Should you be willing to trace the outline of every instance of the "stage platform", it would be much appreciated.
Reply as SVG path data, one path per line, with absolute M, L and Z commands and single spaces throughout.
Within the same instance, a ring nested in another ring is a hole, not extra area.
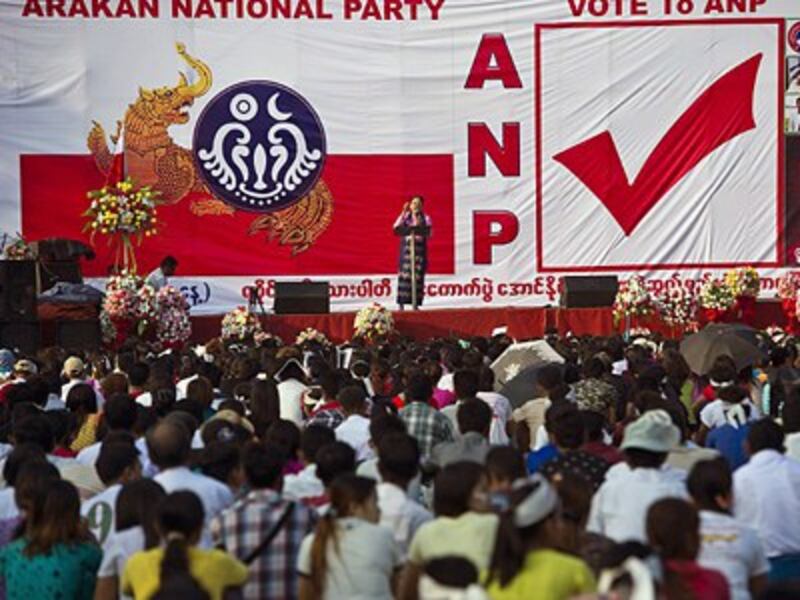
M 394 312 L 396 327 L 401 334 L 419 339 L 453 336 L 464 338 L 474 336 L 489 336 L 496 327 L 506 326 L 510 336 L 519 339 L 542 337 L 547 329 L 557 329 L 560 334 L 609 336 L 623 331 L 622 325 L 615 327 L 611 308 L 583 308 L 567 309 L 547 307 L 517 308 L 498 308 L 426 310 Z M 321 315 L 268 315 L 262 318 L 265 330 L 277 335 L 287 343 L 292 342 L 297 334 L 306 327 L 312 327 L 322 332 L 333 342 L 342 343 L 352 338 L 355 313 L 344 312 Z M 203 342 L 219 335 L 222 315 L 193 317 L 193 341 Z M 784 319 L 778 301 L 760 301 L 757 305 L 755 326 L 762 328 L 772 325 L 784 325 Z M 656 319 L 645 319 L 635 323 L 673 338 L 677 333 Z

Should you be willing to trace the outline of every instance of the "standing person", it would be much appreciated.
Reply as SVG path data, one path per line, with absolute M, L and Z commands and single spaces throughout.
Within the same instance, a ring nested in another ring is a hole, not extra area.
M 732 600 L 749 600 L 760 595 L 766 586 L 769 567 L 761 542 L 756 531 L 738 521 L 730 514 L 734 501 L 733 495 L 731 469 L 723 459 L 700 461 L 692 469 L 687 482 L 687 487 L 699 511 L 701 547 L 698 563 L 704 567 L 717 570 L 725 576 L 730 586 Z
M 422 196 L 414 196 L 410 201 L 404 204 L 402 212 L 395 221 L 393 228 L 395 235 L 401 237 L 398 280 L 398 303 L 401 311 L 406 304 L 412 304 L 416 300 L 415 310 L 422 305 L 424 297 L 424 282 L 428 264 L 427 249 L 427 240 L 430 235 L 432 220 L 423 212 L 424 200 Z M 408 227 L 422 227 L 427 228 L 414 234 L 408 233 Z M 412 270 L 416 284 L 416 292 L 412 296 Z M 412 265 L 412 246 L 414 251 L 414 262 Z
M 511 494 L 511 508 L 503 515 L 489 568 L 487 589 L 492 600 L 566 600 L 582 593 L 595 592 L 595 580 L 590 569 L 581 559 L 556 551 L 560 538 L 560 530 L 558 512 L 559 498 L 552 486 L 540 476 L 535 477 L 516 489 Z
M 195 492 L 179 491 L 168 495 L 161 503 L 158 512 L 158 528 L 164 545 L 152 549 L 136 553 L 128 561 L 122 577 L 122 591 L 138 600 L 150 599 L 163 583 L 167 583 L 174 577 L 190 577 L 209 594 L 212 600 L 222 600 L 226 591 L 239 589 L 247 580 L 248 574 L 246 566 L 223 551 L 217 550 L 204 550 L 197 547 L 203 529 L 204 517 L 203 506 Z
M 161 262 L 159 267 L 148 274 L 144 282 L 152 287 L 153 287 L 156 292 L 169 285 L 169 278 L 175 275 L 177 269 L 178 263 L 177 259 L 168 255 Z
M 316 521 L 315 513 L 301 504 L 287 499 L 281 495 L 283 463 L 279 447 L 251 443 L 245 450 L 243 462 L 247 483 L 251 491 L 246 496 L 224 511 L 212 521 L 211 531 L 215 546 L 223 548 L 248 566 L 250 576 L 243 590 L 244 599 L 275 599 L 296 600 L 299 582 L 296 567 L 300 546 L 305 536 L 311 532 Z
M 784 434 L 780 426 L 767 418 L 751 424 L 745 447 L 751 459 L 734 473 L 734 516 L 741 522 L 751 524 L 758 532 L 770 564 L 769 582 L 779 582 L 800 578 L 800 520 L 786 516 L 800 514 L 800 463 L 786 457 L 783 453 Z
M 330 487 L 331 508 L 318 524 L 315 532 L 305 538 L 301 546 L 297 569 L 300 574 L 300 600 L 352 599 L 391 600 L 396 595 L 398 571 L 402 563 L 402 556 L 390 530 L 379 525 L 379 512 L 374 480 L 354 475 L 342 475 Z
M 102 552 L 81 522 L 80 513 L 80 499 L 76 487 L 64 480 L 53 480 L 44 497 L 34 501 L 35 508 L 27 513 L 23 536 L 0 550 L 0 571 L 5 582 L 6 597 L 42 600 L 89 600 L 93 598 L 97 571 L 102 557 Z
M 697 510 L 688 501 L 678 498 L 664 498 L 652 504 L 647 513 L 646 523 L 647 535 L 650 546 L 656 551 L 662 562 L 664 573 L 662 589 L 665 598 L 695 598 L 699 600 L 727 600 L 731 598 L 727 580 L 720 572 L 705 568 L 698 564 L 697 559 L 700 548 L 700 520 Z

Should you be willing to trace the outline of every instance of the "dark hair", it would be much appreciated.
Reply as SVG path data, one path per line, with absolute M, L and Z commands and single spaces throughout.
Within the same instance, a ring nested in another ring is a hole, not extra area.
M 23 444 L 15 446 L 6 459 L 2 470 L 2 474 L 7 486 L 14 487 L 18 474 L 23 466 L 31 462 L 46 462 L 46 454 L 40 446 L 35 444 Z
M 330 487 L 334 480 L 339 476 L 350 473 L 351 474 L 355 471 L 356 463 L 355 452 L 351 446 L 343 442 L 336 441 L 320 448 L 316 455 L 317 476 L 326 488 Z
M 212 600 L 209 594 L 189 573 L 183 574 L 173 574 L 166 580 L 162 578 L 158 590 L 150 598 L 150 600 L 172 600 L 179 598 L 182 600 Z
M 336 441 L 335 432 L 326 426 L 310 424 L 304 429 L 301 435 L 301 441 L 300 448 L 307 463 L 314 463 L 318 452 L 322 447 Z
M 413 436 L 403 433 L 392 433 L 383 437 L 378 445 L 378 466 L 379 472 L 384 480 L 394 483 L 405 489 L 410 481 L 419 473 L 420 452 L 417 440 Z
M 164 419 L 149 430 L 146 435 L 146 442 L 151 462 L 162 470 L 183 465 L 188 458 L 191 446 L 191 439 L 190 434 L 185 426 L 175 419 Z
M 472 494 L 485 475 L 484 468 L 475 462 L 460 461 L 445 466 L 436 476 L 434 481 L 433 502 L 433 509 L 437 516 L 457 517 L 469 511 Z
M 461 400 L 470 398 L 474 398 L 479 390 L 479 375 L 473 370 L 462 369 L 455 372 L 453 376 L 453 384 L 456 397 Z
M 128 371 L 128 378 L 131 386 L 141 388 L 147 383 L 150 375 L 150 369 L 147 363 L 143 362 L 135 362 L 130 367 Z
M 214 398 L 213 386 L 210 381 L 210 380 L 202 376 L 198 376 L 188 383 L 186 395 L 187 395 L 187 400 L 192 400 L 200 404 L 204 410 L 210 407 Z
M 602 441 L 606 419 L 602 414 L 589 410 L 581 410 L 580 413 L 583 424 L 584 438 L 585 442 Z
M 324 395 L 329 398 L 336 398 L 340 390 L 340 379 L 337 373 L 331 370 L 327 370 L 321 374 L 318 379 L 319 387 L 321 388 Z
M 478 582 L 479 574 L 474 564 L 469 560 L 465 558 L 457 556 L 446 556 L 433 559 L 425 563 L 424 569 L 424 573 L 440 585 L 458 589 L 465 589 Z
M 163 258 L 160 264 L 161 267 L 173 268 L 177 267 L 178 263 L 177 259 L 171 255 L 167 255 L 167 256 Z
M 44 501 L 52 483 L 61 479 L 58 469 L 46 460 L 29 460 L 21 466 L 15 480 L 14 497 L 16 504 L 25 515 L 26 523 L 33 523 L 39 519 L 44 508 Z
M 337 399 L 346 413 L 351 414 L 359 414 L 363 413 L 366 403 L 366 394 L 362 386 L 354 385 L 348 385 L 340 390 L 338 394 Z
M 129 382 L 127 377 L 122 373 L 112 373 L 105 376 L 100 383 L 102 393 L 105 398 L 110 398 L 114 395 L 119 393 L 126 394 L 128 391 Z
M 556 445 L 573 450 L 577 449 L 584 443 L 584 429 L 583 420 L 579 410 L 571 404 L 555 405 L 556 409 L 549 421 L 548 430 L 552 436 Z M 550 409 L 547 414 L 550 415 Z
M 433 385 L 429 377 L 420 372 L 414 372 L 409 378 L 406 387 L 406 399 L 409 403 L 414 401 L 427 403 L 431 399 L 433 392 Z
M 226 485 L 230 485 L 231 476 L 242 464 L 240 446 L 233 442 L 217 441 L 213 441 L 203 448 L 200 460 L 200 466 L 203 474 L 216 480 Z
M 139 460 L 139 452 L 133 443 L 129 443 L 118 441 L 109 442 L 105 441 L 101 445 L 99 454 L 95 464 L 95 469 L 98 476 L 105 486 L 109 486 L 116 482 L 124 473 L 128 469 L 135 466 Z
M 594 491 L 591 484 L 583 475 L 567 471 L 550 481 L 559 496 L 561 523 L 558 539 L 554 541 L 560 550 L 580 557 L 583 544 L 583 537 L 591 508 L 592 499 Z
M 294 422 L 284 419 L 280 419 L 272 424 L 267 431 L 263 441 L 270 443 L 282 448 L 287 458 L 293 460 L 297 459 L 299 448 L 300 450 L 301 433 L 299 428 Z
M 81 520 L 80 509 L 80 498 L 76 487 L 70 482 L 63 480 L 55 480 L 50 483 L 41 512 L 26 530 L 26 544 L 24 554 L 29 557 L 49 553 L 55 545 L 89 541 L 93 539 Z
M 159 545 L 159 536 L 157 522 L 158 508 L 167 495 L 163 487 L 152 479 L 140 479 L 123 485 L 117 497 L 115 509 L 115 531 L 122 531 L 138 526 L 143 528 L 145 540 L 145 550 Z
M 537 384 L 543 389 L 548 392 L 555 390 L 564 385 L 563 368 L 556 364 L 546 364 L 537 371 Z
M 354 508 L 365 503 L 375 492 L 376 482 L 371 479 L 350 474 L 344 474 L 337 478 L 330 486 L 331 509 L 319 521 L 316 528 L 311 548 L 311 571 L 309 579 L 315 597 L 320 598 L 324 595 L 328 564 L 328 547 L 332 542 L 335 552 L 339 551 L 336 519 L 351 516 Z
M 540 481 L 533 481 L 513 490 L 510 497 L 510 509 L 501 515 L 498 527 L 488 573 L 488 583 L 497 580 L 502 588 L 507 586 L 517 575 L 523 567 L 526 554 L 530 551 L 536 540 L 539 547 L 549 547 L 548 540 L 542 540 L 543 525 L 550 519 L 546 518 L 528 527 L 518 528 L 514 522 L 514 510 L 532 494 L 539 486 L 548 484 Z
M 256 434 L 260 438 L 264 436 L 269 427 L 280 419 L 280 400 L 277 386 L 274 380 L 270 379 L 256 379 L 250 385 L 249 399 L 250 419 L 254 426 Z
M 188 550 L 192 537 L 200 533 L 204 520 L 204 509 L 201 500 L 193 491 L 177 491 L 167 495 L 160 504 L 158 512 L 158 527 L 161 537 L 166 543 L 160 570 L 160 579 L 164 581 L 175 575 L 190 576 Z
M 137 413 L 137 405 L 133 398 L 127 394 L 115 394 L 108 399 L 104 407 L 103 416 L 105 422 L 109 429 L 130 431 L 133 427 L 136 421 Z
M 783 404 L 781 413 L 782 417 L 782 423 L 785 433 L 792 433 L 800 431 L 800 397 L 797 390 L 793 390 L 792 392 Z
M 243 426 L 218 417 L 205 423 L 201 430 L 201 438 L 205 447 L 218 442 L 232 443 L 241 445 L 251 440 L 252 436 L 251 432 Z
M 527 476 L 527 471 L 524 454 L 519 450 L 511 446 L 495 446 L 490 449 L 486 457 L 486 462 L 485 466 L 488 476 L 496 481 L 503 481 L 512 482 Z
M 695 560 L 700 549 L 700 521 L 698 512 L 692 504 L 680 498 L 665 498 L 652 504 L 647 512 L 646 528 L 649 544 L 658 554 L 662 560 L 664 571 L 664 586 L 665 598 L 693 598 L 681 574 L 669 568 L 669 560 Z
M 692 467 L 687 480 L 687 488 L 694 501 L 701 510 L 719 510 L 716 498 L 720 496 L 727 496 L 731 494 L 732 488 L 732 476 L 729 464 L 724 458 L 720 457 L 715 459 L 699 461 Z
M 44 413 L 44 416 L 47 420 L 53 434 L 54 442 L 56 446 L 67 446 L 76 432 L 77 428 L 77 419 L 74 414 L 66 410 L 49 410 Z
M 747 441 L 752 455 L 762 450 L 771 449 L 783 453 L 784 449 L 784 432 L 780 425 L 768 418 L 764 418 L 752 423 L 747 436 Z
M 47 420 L 43 415 L 37 415 L 23 418 L 13 423 L 13 431 L 14 441 L 16 445 L 28 444 L 29 443 L 39 446 L 46 453 L 50 453 L 54 447 L 53 433 Z
M 273 445 L 252 442 L 245 447 L 242 460 L 247 481 L 252 489 L 276 488 L 281 479 L 285 462 L 282 449 Z
M 81 414 L 92 414 L 97 412 L 97 397 L 94 389 L 90 384 L 80 383 L 71 387 L 67 395 L 66 406 L 68 410 Z
M 656 452 L 638 448 L 628 448 L 623 451 L 627 464 L 633 468 L 652 468 L 657 469 L 661 467 L 667 459 L 668 453 Z
M 369 428 L 370 438 L 373 444 L 377 445 L 383 437 L 392 433 L 407 433 L 407 428 L 405 422 L 399 416 L 388 414 L 380 414 L 372 417 Z
M 471 432 L 482 434 L 487 434 L 491 425 L 493 414 L 491 409 L 486 402 L 473 397 L 472 399 L 462 401 L 457 408 L 457 424 L 462 435 Z

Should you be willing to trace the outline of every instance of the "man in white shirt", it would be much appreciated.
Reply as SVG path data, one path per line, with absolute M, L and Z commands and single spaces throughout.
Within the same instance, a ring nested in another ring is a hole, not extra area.
M 187 466 L 191 445 L 191 434 L 179 420 L 169 415 L 148 431 L 146 438 L 150 459 L 160 471 L 153 479 L 162 486 L 168 494 L 180 490 L 192 491 L 200 498 L 204 508 L 206 525 L 219 513 L 232 504 L 234 497 L 229 487 L 214 479 L 191 471 Z M 211 543 L 206 526 L 203 537 L 205 544 Z
M 800 577 L 800 519 L 794 517 L 800 513 L 800 463 L 786 457 L 783 453 L 784 434 L 780 426 L 769 419 L 764 419 L 751 424 L 745 445 L 751 460 L 734 472 L 734 515 L 740 522 L 749 524 L 757 530 L 770 564 L 770 582 L 783 581 Z
M 130 442 L 120 441 L 113 441 L 109 443 L 104 443 L 100 451 L 95 467 L 102 482 L 107 486 L 106 490 L 82 503 L 81 512 L 82 516 L 86 518 L 90 529 L 101 546 L 104 546 L 109 536 L 115 529 L 116 500 L 123 485 L 141 477 L 141 468 L 138 457 L 138 453 L 131 438 Z
M 378 505 L 380 509 L 380 523 L 392 530 L 395 539 L 405 556 L 411 541 L 418 528 L 433 518 L 431 514 L 408 496 L 409 485 L 419 472 L 420 454 L 416 439 L 406 433 L 393 433 L 382 437 L 378 447 L 378 470 L 383 481 L 377 485 Z
M 178 264 L 178 260 L 171 256 L 166 256 L 161 262 L 159 267 L 147 275 L 145 283 L 153 287 L 156 292 L 169 285 L 169 278 L 175 275 Z
M 618 542 L 634 540 L 647 543 L 645 524 L 647 512 L 651 505 L 658 500 L 669 497 L 685 498 L 687 494 L 683 479 L 675 476 L 675 470 L 662 468 L 669 452 L 680 440 L 680 431 L 673 423 L 668 413 L 662 409 L 647 412 L 626 428 L 621 448 L 625 453 L 626 465 L 618 465 L 607 472 L 605 481 L 593 498 L 587 530 L 604 535 Z
M 304 429 L 301 436 L 300 451 L 300 457 L 305 466 L 300 472 L 294 475 L 285 475 L 283 485 L 283 495 L 288 498 L 299 501 L 309 499 L 319 498 L 325 495 L 325 487 L 317 475 L 316 456 L 321 448 L 336 441 L 335 433 L 330 429 L 321 425 L 311 424 Z
M 730 467 L 722 457 L 699 461 L 692 468 L 687 481 L 687 487 L 699 511 L 701 548 L 697 561 L 703 567 L 718 571 L 727 578 L 733 600 L 749 600 L 753 597 L 759 597 L 766 586 L 769 567 L 761 542 L 756 531 L 735 519 L 730 513 L 734 500 Z
M 335 429 L 336 439 L 344 442 L 351 446 L 356 453 L 356 462 L 362 462 L 374 457 L 374 452 L 370 444 L 370 420 L 363 415 L 366 409 L 366 394 L 360 386 L 348 386 L 341 390 L 337 397 L 345 416 L 345 420 Z

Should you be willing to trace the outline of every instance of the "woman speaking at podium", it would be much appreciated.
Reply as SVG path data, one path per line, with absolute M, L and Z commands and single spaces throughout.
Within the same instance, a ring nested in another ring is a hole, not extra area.
M 424 199 L 420 196 L 414 196 L 410 201 L 405 203 L 402 211 L 395 222 L 393 228 L 395 235 L 401 237 L 398 279 L 398 296 L 397 301 L 401 310 L 409 303 L 415 311 L 422 304 L 424 296 L 424 281 L 427 268 L 427 240 L 430 236 L 432 223 L 430 218 L 424 212 Z

